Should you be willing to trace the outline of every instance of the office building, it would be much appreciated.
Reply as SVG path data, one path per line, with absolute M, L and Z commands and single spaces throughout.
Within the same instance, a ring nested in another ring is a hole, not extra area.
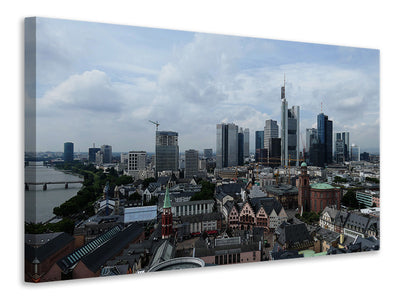
M 192 178 L 196 176 L 198 176 L 199 170 L 199 156 L 198 151 L 191 149 L 185 151 L 185 166 L 184 177 L 187 178 Z
M 102 149 L 94 147 L 93 147 L 88 149 L 88 161 L 93 163 L 96 162 L 96 153 Z
M 73 162 L 74 158 L 74 144 L 71 142 L 65 142 L 64 145 L 64 161 L 67 162 Z
M 178 171 L 179 163 L 179 155 L 178 136 L 178 132 L 166 131 L 157 131 L 156 134 L 156 176 L 158 176 L 158 173 L 164 171 Z
M 322 113 L 320 113 L 317 117 L 317 129 L 319 142 L 321 143 L 322 147 L 322 157 L 324 164 L 328 164 L 332 163 L 332 149 L 333 127 L 333 123 L 330 119 L 329 121 L 327 116 Z
M 212 150 L 213 149 L 204 149 L 204 156 L 207 160 L 207 158 L 212 158 L 213 155 Z
M 255 152 L 256 150 L 255 157 L 255 161 L 258 162 L 260 161 L 259 153 L 258 149 L 263 149 L 264 147 L 264 131 L 256 131 L 255 134 Z
M 264 136 L 263 140 L 264 142 L 263 147 L 266 149 L 268 149 L 269 145 L 269 139 L 272 138 L 278 138 L 279 136 L 279 128 L 276 120 L 266 120 L 265 123 L 264 132 Z
M 336 163 L 344 163 L 345 159 L 345 142 L 342 138 L 342 134 L 340 133 L 336 133 L 335 136 L 335 150 L 334 154 Z
M 322 144 L 319 142 L 318 133 L 316 129 L 310 134 L 310 148 L 308 154 L 307 162 L 309 165 L 322 167 L 324 166 L 323 153 L 323 149 Z
M 121 153 L 120 156 L 120 162 L 121 164 L 125 164 L 128 165 L 129 157 L 129 153 Z
M 336 140 L 342 140 L 344 145 L 343 146 L 343 151 L 344 159 L 345 161 L 349 161 L 351 156 L 350 153 L 350 149 L 351 149 L 349 141 L 349 132 L 340 132 L 336 133 Z
M 351 149 L 351 161 L 360 161 L 360 147 L 354 144 L 352 144 Z
M 248 159 L 250 155 L 250 144 L 249 140 L 250 136 L 250 133 L 248 128 L 245 128 L 243 132 L 244 138 L 243 147 L 243 151 L 244 159 Z
M 306 152 L 309 152 L 310 151 L 311 139 L 311 135 L 317 135 L 317 129 L 315 128 L 307 128 L 306 131 Z
M 139 177 L 139 173 L 140 171 L 144 171 L 146 168 L 146 152 L 144 151 L 130 151 L 128 154 L 128 174 L 136 179 Z
M 221 123 L 223 124 L 217 124 L 217 128 L 216 155 L 216 168 L 220 169 L 221 168 L 234 166 L 238 166 L 238 126 L 232 123 L 227 124 Z
M 290 109 L 288 109 L 288 103 L 285 96 L 285 84 L 281 89 L 281 164 L 287 166 L 289 163 L 289 157 L 296 160 L 295 166 L 298 166 L 300 137 L 299 130 L 300 132 L 300 110 L 299 106 L 294 106 Z M 264 137 L 264 139 L 264 145 L 266 142 Z
M 101 147 L 101 151 L 103 155 L 103 163 L 111 163 L 112 161 L 112 146 L 108 145 L 102 145 Z
M 244 129 L 240 128 L 238 134 L 238 165 L 241 166 L 244 164 L 244 135 L 243 130 Z
M 277 167 L 281 165 L 281 139 L 279 138 L 269 138 L 268 148 L 267 152 L 268 158 L 268 165 L 272 167 Z

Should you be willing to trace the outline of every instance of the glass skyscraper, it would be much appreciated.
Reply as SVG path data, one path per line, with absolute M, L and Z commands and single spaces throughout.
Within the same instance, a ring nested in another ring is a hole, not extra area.
M 221 124 L 217 124 L 216 156 L 216 168 L 221 168 L 234 166 L 238 166 L 238 126 L 232 123 L 227 124 L 223 123 Z
M 74 159 L 74 144 L 71 142 L 65 142 L 64 145 L 64 161 L 67 162 L 72 162 Z
M 285 85 L 281 89 L 281 164 L 287 166 L 289 163 L 289 155 L 291 159 L 299 159 L 299 152 L 300 136 L 299 132 L 300 128 L 300 110 L 299 106 L 294 106 L 290 109 L 288 109 L 288 103 L 285 97 Z M 296 161 L 296 166 L 299 166 L 299 161 Z M 264 145 L 266 142 L 264 138 Z
M 322 146 L 322 158 L 324 163 L 328 164 L 332 163 L 332 152 L 333 146 L 332 148 L 333 136 L 333 123 L 330 119 L 329 121 L 327 116 L 322 113 L 320 113 L 317 117 L 317 129 L 319 142 Z

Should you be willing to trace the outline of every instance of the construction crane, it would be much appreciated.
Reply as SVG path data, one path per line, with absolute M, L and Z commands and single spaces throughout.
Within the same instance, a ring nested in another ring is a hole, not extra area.
M 156 122 L 149 120 L 149 122 L 154 124 L 155 126 L 156 124 L 156 131 L 158 131 L 158 126 L 161 125 L 157 122 L 159 121 L 154 121 Z

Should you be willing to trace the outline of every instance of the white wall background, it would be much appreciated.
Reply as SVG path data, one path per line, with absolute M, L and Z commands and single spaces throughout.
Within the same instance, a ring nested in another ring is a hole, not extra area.
M 174 0 L 160 1 L 81 1 L 37 1 L 5 1 L 2 6 L 1 33 L 1 91 L 2 115 L 1 120 L 2 136 L 1 141 L 3 214 L 1 220 L 1 280 L 2 292 L 7 298 L 30 299 L 69 299 L 73 297 L 81 299 L 146 298 L 152 299 L 167 294 L 168 298 L 185 299 L 223 298 L 229 299 L 257 297 L 262 298 L 330 299 L 355 297 L 365 299 L 384 297 L 396 298 L 390 292 L 397 293 L 399 260 L 398 255 L 398 190 L 396 184 L 398 180 L 394 171 L 398 154 L 395 150 L 397 140 L 389 140 L 395 132 L 398 116 L 399 56 L 400 52 L 398 30 L 400 26 L 395 2 L 347 1 L 338 0 L 328 5 L 321 1 L 275 1 L 267 4 L 262 1 L 180 1 Z M 381 49 L 381 95 L 382 215 L 381 224 L 382 232 L 381 251 L 377 253 L 265 263 L 213 268 L 201 271 L 185 271 L 107 279 L 91 279 L 38 285 L 34 286 L 23 283 L 23 108 L 23 17 L 36 16 L 185 30 L 329 44 Z

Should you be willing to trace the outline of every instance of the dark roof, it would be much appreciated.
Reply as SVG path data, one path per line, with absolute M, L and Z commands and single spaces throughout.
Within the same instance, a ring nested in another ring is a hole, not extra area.
M 361 232 L 365 232 L 367 228 L 367 226 L 369 222 L 369 218 L 365 216 L 354 213 L 350 213 L 347 219 L 346 226 L 354 226 L 358 228 L 360 228 Z
M 231 196 L 236 196 L 236 195 L 241 193 L 242 185 L 237 183 L 232 183 L 228 184 L 224 184 L 217 186 L 217 193 L 223 192 L 224 193 Z
M 257 213 L 261 207 L 263 207 L 267 214 L 270 215 L 273 209 L 278 215 L 282 209 L 282 204 L 273 197 L 258 197 L 256 198 L 251 198 L 249 201 L 255 213 Z
M 103 245 L 98 248 L 93 252 L 82 258 L 82 262 L 93 272 L 97 272 L 101 266 L 108 260 L 115 256 L 119 253 L 130 243 L 137 238 L 143 233 L 144 229 L 142 223 L 133 223 L 121 231 L 117 234 L 111 239 Z
M 259 242 L 255 242 L 251 243 L 234 245 L 228 245 L 213 247 L 209 247 L 211 248 L 205 247 L 195 248 L 195 257 L 201 257 L 219 255 L 229 254 L 240 253 L 246 252 L 259 251 L 260 247 Z
M 279 186 L 273 185 L 265 186 L 264 188 L 266 191 L 271 193 L 275 195 L 287 195 L 285 194 L 293 195 L 298 194 L 298 190 L 297 187 L 290 185 L 282 184 L 278 185 Z
M 361 249 L 359 250 L 364 251 L 379 250 L 380 246 L 380 241 L 377 239 L 373 237 L 363 238 L 359 236 L 358 235 L 354 242 L 354 244 L 359 244 L 359 245 Z
M 119 232 L 122 230 L 122 226 L 117 225 L 87 244 L 77 249 L 73 252 L 64 257 L 57 262 L 58 266 L 62 269 L 63 272 L 66 272 L 74 267 L 83 257 L 92 253 L 112 238 Z
M 284 250 L 278 246 L 280 245 L 276 243 L 275 244 L 271 252 L 272 259 L 274 260 L 278 260 L 296 258 L 300 258 L 305 256 L 303 254 L 299 254 L 298 251 L 294 250 Z
M 41 246 L 37 248 L 32 247 L 31 245 L 25 244 L 25 259 L 31 262 L 36 259 L 40 262 L 44 261 L 52 255 L 69 244 L 70 242 L 74 241 L 74 237 L 66 233 L 63 232 L 58 235 L 46 243 Z
M 279 231 L 280 233 L 278 238 L 278 242 L 282 245 L 287 244 L 289 244 L 289 246 L 293 246 L 296 244 L 313 241 L 312 240 L 311 236 L 309 233 L 305 224 L 304 223 L 294 224 L 290 224 L 286 222 L 283 222 L 279 227 Z

